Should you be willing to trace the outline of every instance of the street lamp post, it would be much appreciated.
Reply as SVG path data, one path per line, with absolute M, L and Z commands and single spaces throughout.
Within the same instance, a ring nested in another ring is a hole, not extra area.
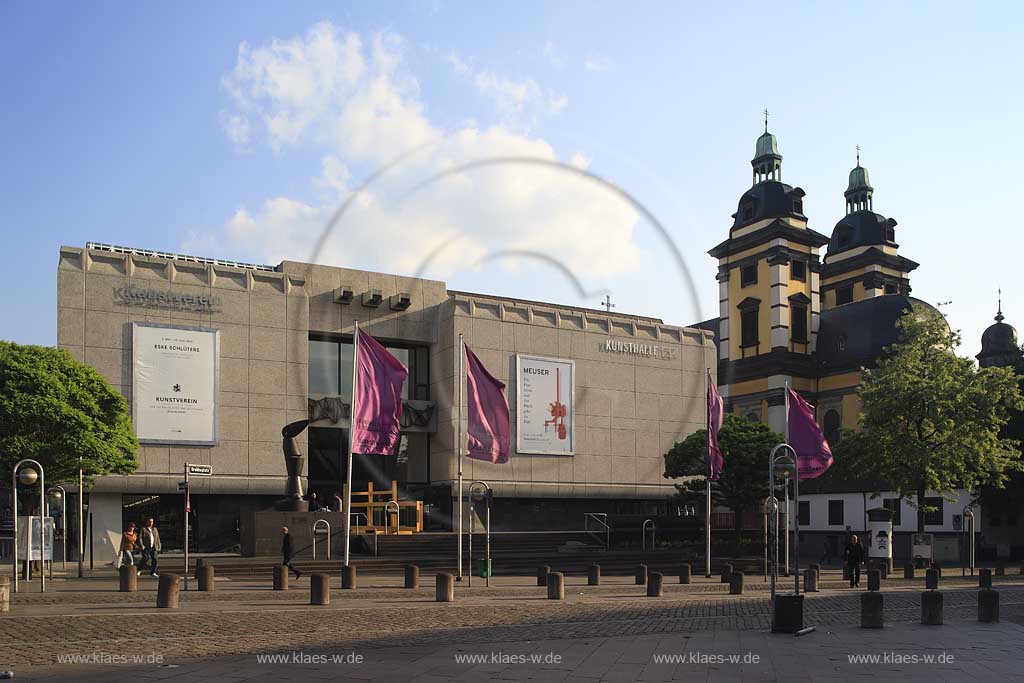
M 45 525 L 43 517 L 45 513 L 45 487 L 43 466 L 33 459 L 22 459 L 14 465 L 12 472 L 12 491 L 14 524 L 12 558 L 14 591 L 18 592 L 19 588 L 18 569 L 18 509 L 17 486 L 19 482 L 26 486 L 32 486 L 38 479 L 40 499 L 40 532 L 39 545 L 41 562 L 39 575 L 41 592 L 45 592 L 45 573 L 42 569 L 45 547 Z M 31 534 L 31 525 L 27 524 L 26 533 Z M 19 473 L 23 465 L 31 465 L 35 468 L 27 467 Z M 31 564 L 31 557 L 27 557 L 26 562 Z M 26 518 L 30 521 L 30 516 Z
M 963 511 L 963 526 L 968 532 L 968 545 L 969 549 L 968 558 L 969 566 L 972 577 L 974 575 L 975 563 L 975 529 L 973 505 L 967 505 Z
M 490 545 L 490 514 L 492 498 L 492 490 L 486 482 L 480 481 L 474 481 L 469 486 L 468 492 L 471 502 L 478 497 L 483 497 L 486 503 L 485 524 L 485 586 L 489 588 L 489 580 L 491 572 Z M 469 573 L 469 584 L 471 587 L 473 570 L 472 563 L 472 537 L 474 522 L 474 512 L 471 506 L 469 518 L 470 525 L 469 542 L 469 558 L 470 562 Z
M 62 568 L 66 573 L 67 531 L 66 508 L 66 491 L 62 485 L 55 485 L 49 490 L 54 498 L 60 501 L 61 507 L 62 537 Z M 51 560 L 51 569 L 52 567 L 52 558 Z
M 80 455 L 79 460 L 78 493 L 78 513 L 77 517 L 78 537 L 78 578 L 83 578 L 84 574 L 84 501 L 83 493 L 84 487 L 84 479 L 82 465 L 82 459 Z

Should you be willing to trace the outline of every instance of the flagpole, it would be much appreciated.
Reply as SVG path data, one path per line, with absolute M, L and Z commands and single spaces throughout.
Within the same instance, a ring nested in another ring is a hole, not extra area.
M 789 483 L 788 473 L 783 479 L 784 483 L 785 509 L 785 526 L 784 557 L 785 575 L 789 577 L 790 571 L 790 516 Z M 784 440 L 788 444 L 789 440 L 789 383 L 787 379 L 785 386 L 785 415 L 786 413 Z M 794 467 L 798 467 L 794 455 Z
M 356 413 L 356 394 L 357 384 L 359 324 L 357 319 L 354 323 L 351 386 L 350 425 L 348 437 L 348 453 L 345 496 L 344 543 L 344 566 L 349 566 L 350 560 L 350 538 L 352 487 L 353 457 L 354 436 Z
M 456 446 L 457 450 L 457 466 L 458 510 L 457 573 L 456 580 L 461 581 L 463 577 L 463 518 L 464 514 L 463 503 L 463 450 L 462 446 L 463 428 L 463 396 L 465 351 L 464 336 L 460 332 L 459 337 L 458 402 L 458 420 Z
M 708 444 L 707 463 L 708 467 L 706 481 L 706 523 L 705 574 L 706 578 L 711 578 L 711 511 L 712 507 L 711 502 L 711 473 L 710 432 L 711 428 L 710 419 L 710 385 L 711 379 L 710 368 L 706 368 L 706 403 L 705 410 L 706 430 L 709 434 L 708 439 Z

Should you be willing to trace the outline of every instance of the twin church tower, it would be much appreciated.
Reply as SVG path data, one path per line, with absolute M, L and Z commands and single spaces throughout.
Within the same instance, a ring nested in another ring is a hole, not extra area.
M 858 163 L 850 173 L 845 196 L 846 214 L 837 222 L 830 237 L 809 228 L 803 205 L 804 190 L 782 183 L 782 158 L 776 137 L 766 130 L 757 140 L 752 166 L 752 186 L 741 196 L 728 238 L 708 252 L 718 263 L 720 316 L 698 326 L 714 331 L 718 346 L 718 383 L 728 411 L 763 422 L 781 434 L 785 425 L 785 388 L 787 383 L 817 406 L 817 415 L 828 437 L 837 438 L 840 427 L 855 427 L 860 407 L 856 392 L 860 382 L 860 368 L 874 366 L 884 347 L 896 341 L 896 322 L 906 309 L 925 304 L 910 297 L 909 275 L 919 264 L 899 255 L 894 220 L 876 213 L 868 171 Z

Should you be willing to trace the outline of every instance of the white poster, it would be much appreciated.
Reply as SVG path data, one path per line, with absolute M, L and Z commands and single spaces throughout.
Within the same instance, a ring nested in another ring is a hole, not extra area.
M 141 443 L 212 445 L 217 444 L 217 409 L 219 378 L 219 331 L 207 328 L 133 322 L 133 416 L 136 436 Z
M 31 561 L 40 561 L 40 522 L 42 518 L 38 516 L 18 517 L 19 559 L 27 558 Z M 45 517 L 45 528 L 43 540 L 45 545 L 44 561 L 53 561 L 54 521 L 53 517 Z M 25 533 L 30 526 L 32 533 Z
M 523 355 L 517 355 L 517 449 L 518 453 L 537 454 L 574 455 L 574 361 Z

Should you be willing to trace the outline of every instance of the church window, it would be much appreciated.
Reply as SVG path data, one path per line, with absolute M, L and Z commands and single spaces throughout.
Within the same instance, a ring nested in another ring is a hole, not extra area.
M 800 304 L 793 304 L 791 310 L 792 323 L 791 330 L 791 336 L 793 341 L 798 342 L 808 342 L 808 324 L 807 306 Z
M 744 287 L 752 285 L 757 282 L 757 268 L 756 264 L 752 264 L 741 267 L 741 286 Z
M 853 286 L 847 286 L 836 289 L 836 305 L 852 303 L 853 299 Z
M 791 262 L 791 278 L 797 280 L 802 281 L 806 281 L 806 262 L 799 260 L 795 260 Z
M 793 202 L 793 209 L 795 213 L 802 213 L 802 200 L 796 198 Z
M 825 436 L 831 445 L 839 442 L 840 437 L 841 421 L 840 413 L 834 409 L 830 409 L 824 414 L 823 424 Z
M 898 294 L 898 287 L 894 284 L 885 284 L 885 294 Z
M 742 311 L 741 316 L 741 343 L 744 347 L 757 345 L 759 341 L 758 338 L 758 309 L 754 308 L 749 310 Z

